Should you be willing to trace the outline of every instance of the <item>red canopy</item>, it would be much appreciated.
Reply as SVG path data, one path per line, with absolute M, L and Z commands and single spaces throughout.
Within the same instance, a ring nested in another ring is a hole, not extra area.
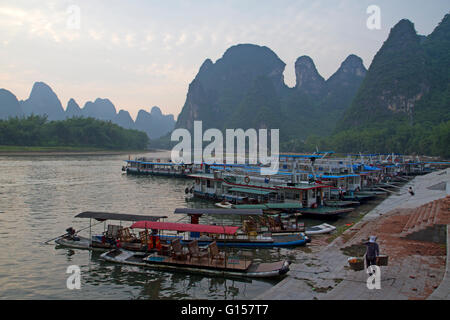
M 218 234 L 235 234 L 239 227 L 231 226 L 217 226 L 209 225 L 191 224 L 175 223 L 165 222 L 143 221 L 139 221 L 132 224 L 131 228 L 144 229 L 169 230 L 173 231 L 188 232 L 198 232 Z

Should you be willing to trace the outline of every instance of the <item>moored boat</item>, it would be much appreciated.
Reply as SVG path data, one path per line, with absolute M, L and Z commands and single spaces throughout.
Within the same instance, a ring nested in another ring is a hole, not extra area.
M 325 223 L 320 225 L 309 227 L 306 228 L 305 233 L 308 235 L 314 235 L 330 233 L 335 230 L 336 230 L 336 227 L 333 226 Z
M 220 258 L 215 258 L 205 257 L 200 259 L 190 258 L 177 259 L 173 256 L 164 256 L 154 253 L 145 256 L 121 249 L 117 249 L 102 254 L 101 258 L 107 261 L 116 263 L 125 264 L 167 271 L 193 273 L 216 276 L 235 277 L 264 278 L 276 278 L 285 275 L 289 270 L 290 261 L 280 261 L 273 263 L 257 263 L 249 259 L 242 259 L 238 257 L 228 256 L 225 255 Z
M 86 249 L 99 251 L 104 250 L 110 250 L 118 246 L 134 251 L 146 251 L 147 249 L 143 244 L 141 239 L 136 237 L 129 232 L 129 228 L 122 227 L 121 225 L 115 225 L 109 224 L 106 228 L 106 221 L 110 220 L 115 221 L 133 222 L 142 220 L 159 221 L 168 217 L 166 216 L 156 216 L 142 215 L 126 214 L 102 212 L 83 212 L 75 216 L 77 218 L 90 218 L 89 233 L 90 237 L 84 237 L 77 235 L 81 230 L 77 231 L 70 227 L 66 230 L 67 233 L 58 237 L 55 241 L 55 243 L 61 246 L 77 249 Z M 105 231 L 101 234 L 92 235 L 92 218 L 100 223 L 105 223 Z M 171 240 L 168 237 L 157 235 L 152 236 L 158 236 L 158 241 L 165 242 Z
M 231 209 L 233 206 L 233 204 L 229 202 L 224 200 L 225 201 L 223 201 L 216 203 L 215 202 L 215 206 L 220 208 Z
M 178 233 L 185 233 L 185 237 L 180 241 L 184 245 L 188 245 L 193 241 L 198 241 L 200 246 L 205 246 L 210 244 L 215 241 L 219 247 L 242 247 L 255 248 L 262 247 L 266 248 L 279 247 L 290 247 L 303 246 L 310 242 L 310 239 L 303 233 L 284 234 L 280 235 L 266 234 L 262 234 L 247 232 L 236 226 L 191 224 L 148 221 L 137 221 L 130 228 L 137 229 L 149 229 L 163 231 L 175 231 Z
M 310 218 L 331 219 L 336 219 L 340 217 L 342 215 L 351 212 L 356 209 L 352 208 L 345 208 L 327 207 L 323 206 L 325 207 L 309 208 L 305 208 L 299 209 L 299 211 L 302 215 L 303 216 L 312 217 Z

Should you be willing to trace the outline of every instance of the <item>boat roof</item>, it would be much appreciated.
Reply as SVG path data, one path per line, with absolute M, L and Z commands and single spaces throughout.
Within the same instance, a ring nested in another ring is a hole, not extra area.
M 176 214 L 197 214 L 204 215 L 202 214 L 209 215 L 248 215 L 246 216 L 255 215 L 263 215 L 263 211 L 260 208 L 256 209 L 202 209 L 182 208 L 178 208 L 173 212 Z
M 297 209 L 302 208 L 302 204 L 298 203 L 268 203 L 266 204 L 257 204 L 251 205 L 253 204 L 247 205 L 249 204 L 237 205 L 233 206 L 237 209 L 251 209 L 249 208 L 266 210 L 271 209 Z
M 228 191 L 234 192 L 238 192 L 251 194 L 262 195 L 267 195 L 273 192 L 277 192 L 275 190 L 273 191 L 261 190 L 249 188 L 233 187 L 234 188 L 230 188 Z
M 164 218 L 167 218 L 167 216 L 153 216 L 145 215 L 123 214 L 118 213 L 98 212 L 94 212 L 88 211 L 86 212 L 82 212 L 75 216 L 77 218 L 92 218 L 98 220 L 108 220 L 131 221 L 141 221 L 145 220 L 152 221 L 157 221 Z
M 137 221 L 130 228 L 145 229 L 149 229 L 164 230 L 184 232 L 197 232 L 217 234 L 228 234 L 230 235 L 235 234 L 239 227 L 231 226 L 206 225 L 196 224 L 173 223 L 169 222 L 142 221 L 141 221 Z

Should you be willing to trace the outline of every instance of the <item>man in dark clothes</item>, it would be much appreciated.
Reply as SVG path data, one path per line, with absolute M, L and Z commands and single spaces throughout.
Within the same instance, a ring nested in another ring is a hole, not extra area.
M 364 244 L 367 246 L 366 255 L 367 268 L 368 267 L 372 265 L 376 265 L 376 258 L 379 254 L 379 247 L 377 243 L 376 242 L 376 236 L 370 236 L 369 239 L 370 240 Z
M 80 241 L 80 238 L 76 236 L 76 230 L 71 227 L 67 228 L 69 229 L 66 229 L 67 234 L 69 239 L 76 241 Z

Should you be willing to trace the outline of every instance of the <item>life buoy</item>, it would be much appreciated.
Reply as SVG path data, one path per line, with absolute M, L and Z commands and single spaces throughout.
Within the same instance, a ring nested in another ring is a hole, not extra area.
M 244 179 L 245 183 L 248 184 L 249 184 L 250 180 L 250 177 L 248 176 L 247 175 Z

